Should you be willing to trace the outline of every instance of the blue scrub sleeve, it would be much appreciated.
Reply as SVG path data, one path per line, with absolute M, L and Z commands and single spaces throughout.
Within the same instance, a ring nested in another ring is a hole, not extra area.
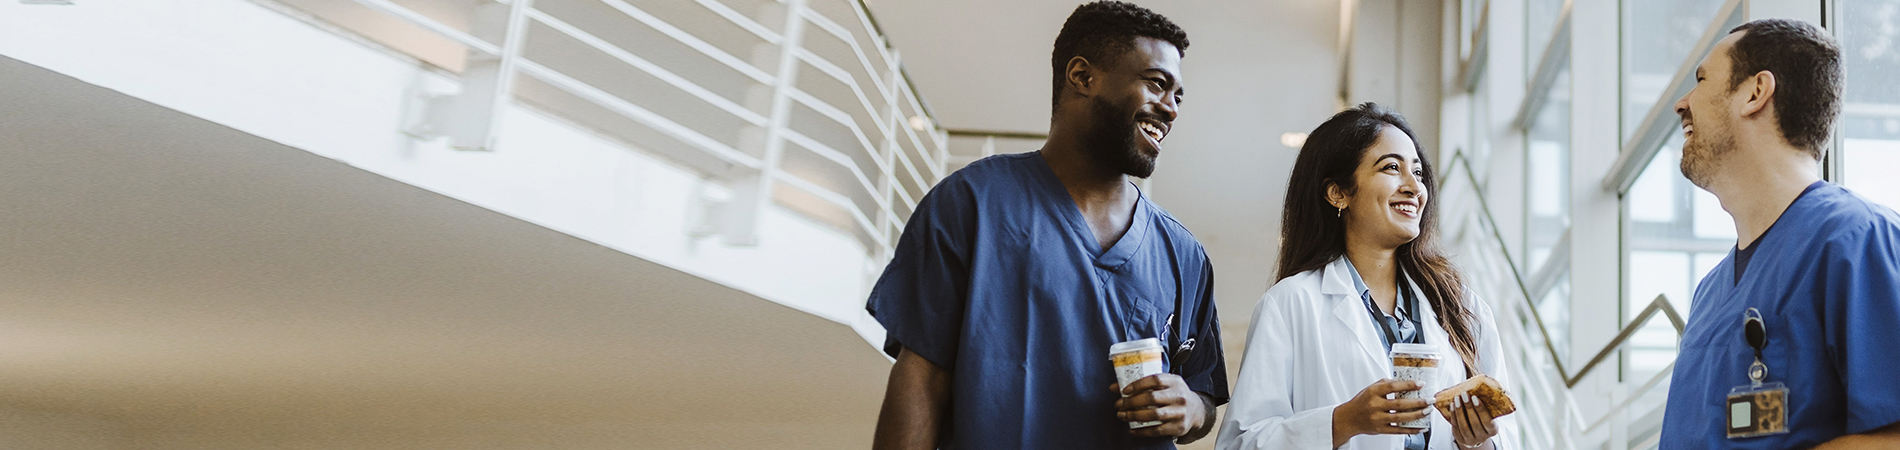
M 941 183 L 923 198 L 908 221 L 895 249 L 893 258 L 872 289 L 865 309 L 887 329 L 887 337 L 883 351 L 895 358 L 903 347 L 946 370 L 954 367 L 970 286 L 970 251 L 975 219 L 975 208 L 968 191 L 954 176 Z
M 1198 296 L 1202 304 L 1193 320 L 1197 343 L 1195 348 L 1181 366 L 1182 376 L 1192 390 L 1210 397 L 1216 406 L 1226 404 L 1230 397 L 1219 321 L 1215 303 L 1213 270 L 1211 263 L 1203 258 Z
M 1900 384 L 1893 381 L 1900 372 L 1900 337 L 1894 330 L 1900 330 L 1900 229 L 1889 223 L 1876 223 L 1857 239 L 1836 239 L 1829 243 L 1834 247 L 1826 272 L 1827 295 L 1826 316 L 1830 325 L 1827 335 L 1831 359 L 1846 391 L 1847 433 L 1859 435 L 1900 421 Z

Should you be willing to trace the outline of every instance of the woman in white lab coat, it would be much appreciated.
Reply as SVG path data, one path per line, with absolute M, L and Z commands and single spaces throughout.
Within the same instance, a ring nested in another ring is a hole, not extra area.
M 1451 414 L 1434 414 L 1426 401 L 1388 399 L 1386 395 L 1411 390 L 1412 382 L 1393 381 L 1389 342 L 1420 343 L 1436 347 L 1442 361 L 1434 379 L 1420 388 L 1428 397 L 1473 375 L 1486 374 L 1504 383 L 1507 375 L 1491 309 L 1464 289 L 1459 273 L 1437 247 L 1433 169 L 1403 118 L 1368 102 L 1338 114 L 1310 133 L 1295 163 L 1285 202 L 1277 283 L 1265 293 L 1255 310 L 1238 379 L 1217 439 L 1218 449 L 1504 449 L 1511 417 L 1491 419 L 1485 406 L 1461 399 Z M 1429 432 L 1392 425 L 1430 416 Z

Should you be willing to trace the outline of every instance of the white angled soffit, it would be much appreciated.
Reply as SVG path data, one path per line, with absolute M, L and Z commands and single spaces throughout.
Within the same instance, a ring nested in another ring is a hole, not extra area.
M 834 449 L 868 441 L 887 361 L 848 328 L 679 270 L 24 63 L 0 56 L 0 141 L 0 230 L 0 301 L 0 397 L 13 404 L 109 416 L 139 423 L 335 423 L 428 428 L 446 421 L 604 421 L 630 424 L 646 442 L 698 442 L 665 423 L 797 423 L 833 432 L 786 445 Z

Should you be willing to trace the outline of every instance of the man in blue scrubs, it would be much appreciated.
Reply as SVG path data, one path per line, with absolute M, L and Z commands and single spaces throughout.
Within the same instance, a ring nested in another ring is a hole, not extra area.
M 1680 168 L 1689 181 L 1714 194 L 1733 218 L 1738 232 L 1737 248 L 1698 284 L 1675 367 L 1664 419 L 1661 449 L 1900 449 L 1900 215 L 1819 177 L 1819 161 L 1840 108 L 1841 80 L 1839 49 L 1825 31 L 1797 20 L 1763 20 L 1741 25 L 1716 45 L 1697 70 L 1698 85 L 1675 105 L 1687 137 Z
M 1039 152 L 988 157 L 948 176 L 921 200 L 898 242 L 895 255 L 873 289 L 866 307 L 888 331 L 886 349 L 895 359 L 876 433 L 875 449 L 1163 449 L 1204 436 L 1215 423 L 1214 408 L 1228 397 L 1210 264 L 1202 247 L 1186 229 L 1139 191 L 1127 177 L 1149 177 L 1182 99 L 1180 60 L 1188 43 L 1185 33 L 1161 15 L 1120 1 L 1078 6 L 1055 41 L 1053 114 L 1048 140 Z M 1108 353 L 1112 343 L 1155 337 L 1163 343 L 1166 373 L 1118 387 Z M 1131 429 L 1129 422 L 1161 421 L 1161 425 Z

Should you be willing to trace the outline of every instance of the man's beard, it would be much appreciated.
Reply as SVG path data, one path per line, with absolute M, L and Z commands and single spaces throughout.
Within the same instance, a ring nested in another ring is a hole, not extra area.
M 1151 176 L 1155 168 L 1155 159 L 1141 153 L 1137 147 L 1137 130 L 1133 115 L 1098 97 L 1092 100 L 1091 115 L 1091 128 L 1084 138 L 1084 152 L 1097 166 L 1122 174 L 1143 178 Z
M 1708 190 L 1720 162 L 1735 148 L 1735 136 L 1727 130 L 1726 124 L 1707 123 L 1698 130 L 1701 134 L 1688 137 L 1684 144 L 1679 168 L 1684 177 L 1700 188 Z

